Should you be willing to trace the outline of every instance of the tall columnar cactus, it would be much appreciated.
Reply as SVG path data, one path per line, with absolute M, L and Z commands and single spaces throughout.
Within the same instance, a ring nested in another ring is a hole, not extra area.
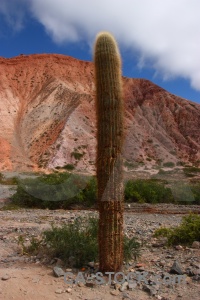
M 109 271 L 116 271 L 120 270 L 123 262 L 123 200 L 124 196 L 123 181 L 123 170 L 122 151 L 124 134 L 123 123 L 124 118 L 123 115 L 122 78 L 121 73 L 121 60 L 119 51 L 115 40 L 112 35 L 106 32 L 102 32 L 97 35 L 94 52 L 96 95 L 97 129 L 97 155 L 96 162 L 97 172 L 98 194 L 99 222 L 99 257 L 100 269 L 102 272 Z

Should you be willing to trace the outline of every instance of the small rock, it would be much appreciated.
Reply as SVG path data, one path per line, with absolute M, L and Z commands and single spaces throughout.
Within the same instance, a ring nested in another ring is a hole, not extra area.
M 119 290 L 121 286 L 121 284 L 115 283 L 114 286 L 115 289 Z
M 163 244 L 161 243 L 152 243 L 152 247 L 157 247 L 155 248 L 162 247 L 163 247 Z
M 132 268 L 128 271 L 132 272 L 135 272 L 135 269 Z
M 193 242 L 191 247 L 197 249 L 199 249 L 200 247 L 200 242 L 196 241 Z
M 155 296 L 156 292 L 156 290 L 150 286 L 145 284 L 143 286 L 143 290 L 150 294 L 151 296 Z
M 126 299 L 133 299 L 125 292 L 122 293 L 122 298 L 123 300 Z
M 169 272 L 169 273 L 174 274 L 182 275 L 183 273 L 183 272 L 178 262 L 176 261 L 174 261 L 174 262 Z
M 1 278 L 1 279 L 5 281 L 6 280 L 10 279 L 11 277 L 7 274 L 5 275 Z
M 163 260 L 159 262 L 159 265 L 163 267 L 166 265 L 166 261 Z
M 145 271 L 145 268 L 144 267 L 140 267 L 136 270 L 139 272 L 141 272 Z
M 58 289 L 54 292 L 57 294 L 61 294 L 65 292 L 61 289 Z
M 190 285 L 192 281 L 191 277 L 186 277 L 186 284 Z
M 135 267 L 138 268 L 144 267 L 146 266 L 142 263 L 137 263 Z
M 86 285 L 82 282 L 78 282 L 78 286 L 80 287 L 84 287 Z
M 119 290 L 113 290 L 109 293 L 114 296 L 115 296 L 119 295 Z
M 86 286 L 92 288 L 94 288 L 96 285 L 94 282 L 90 281 L 86 281 Z
M 35 278 L 31 281 L 34 283 L 37 283 L 41 280 L 39 278 Z
M 179 298 L 183 297 L 183 294 L 179 293 L 178 296 Z
M 128 289 L 132 291 L 133 290 L 137 287 L 137 282 L 135 281 L 131 281 L 133 282 L 129 282 L 128 285 Z
M 51 260 L 50 263 L 51 265 L 55 263 L 56 262 L 55 258 Z
M 72 269 L 71 268 L 67 268 L 66 271 L 67 272 L 72 272 Z
M 198 269 L 200 269 L 200 263 L 194 262 L 192 263 L 190 264 Z
M 65 291 L 68 293 L 71 293 L 72 291 L 72 289 L 71 288 L 67 288 Z
M 176 248 L 174 249 L 179 250 L 183 250 L 183 246 L 179 245 L 178 245 L 174 247 Z
M 65 275 L 65 272 L 59 267 L 55 266 L 53 269 L 54 274 L 56 277 L 60 277 Z
M 166 237 L 162 237 L 164 238 L 159 238 L 161 239 L 157 240 L 154 242 L 152 244 L 153 247 L 161 247 L 165 246 L 168 240 Z
M 126 290 L 128 286 L 128 282 L 125 281 L 121 286 L 119 290 L 122 292 Z
M 194 271 L 190 268 L 187 268 L 185 272 L 189 277 L 190 275 L 190 277 L 194 275 L 193 272 Z
M 94 261 L 92 262 L 90 262 L 87 264 L 90 268 L 94 268 L 95 264 Z
M 59 267 L 63 266 L 63 261 L 59 258 L 55 258 L 56 260 L 56 266 Z
M 196 275 L 192 277 L 193 282 L 194 281 L 198 281 L 199 283 L 200 279 L 200 275 Z
M 200 275 L 200 269 L 194 269 L 193 272 L 194 275 Z

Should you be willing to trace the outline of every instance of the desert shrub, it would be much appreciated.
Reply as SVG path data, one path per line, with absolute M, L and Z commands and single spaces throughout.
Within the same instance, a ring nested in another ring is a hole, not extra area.
M 85 153 L 83 152 L 84 153 L 80 153 L 75 151 L 71 153 L 71 157 L 72 155 L 76 160 L 80 160 Z
M 67 164 L 63 166 L 63 169 L 69 170 L 73 170 L 74 169 L 74 165 L 72 164 Z
M 145 180 L 130 180 L 126 182 L 125 187 L 125 202 L 152 203 L 172 203 L 188 205 L 191 204 L 200 204 L 200 184 L 198 181 L 194 183 L 190 183 L 176 182 L 167 186 L 166 185 L 167 182 L 162 180 L 156 180 L 149 179 Z
M 152 139 L 148 139 L 147 142 L 149 143 L 153 143 L 153 140 Z
M 189 184 L 182 182 L 174 182 L 171 186 L 172 191 L 173 195 L 174 198 L 177 204 L 185 204 L 183 205 L 191 204 L 195 204 L 195 199 L 194 194 L 192 189 L 192 185 L 188 183 Z
M 124 166 L 128 168 L 137 168 L 138 167 L 138 163 L 132 162 L 127 160 L 124 162 Z
M 16 193 L 11 197 L 12 201 L 11 204 L 15 207 L 24 207 L 58 209 L 69 209 L 74 207 L 72 206 L 89 207 L 96 205 L 97 201 L 97 184 L 96 177 L 90 176 L 83 176 L 76 174 L 72 174 L 65 172 L 63 173 L 56 173 L 39 176 L 36 178 L 31 178 L 21 179 L 16 182 L 18 183 Z M 125 202 L 152 203 L 166 203 L 189 204 L 200 204 L 200 182 L 191 183 L 186 185 L 179 183 L 170 188 L 165 186 L 167 182 L 163 180 L 151 179 L 143 180 L 142 178 L 137 180 L 128 180 L 125 184 L 124 194 Z
M 124 236 L 124 261 L 127 263 L 134 258 L 136 260 L 140 255 L 140 248 L 141 246 L 139 242 L 138 242 L 136 237 L 129 238 L 126 236 Z
M 66 224 L 61 227 L 56 227 L 52 226 L 50 230 L 45 231 L 43 234 L 44 236 L 43 241 L 49 246 L 49 250 L 54 256 L 59 257 L 67 264 L 71 264 L 73 262 L 73 267 L 81 267 L 90 261 L 97 261 L 98 257 L 98 219 L 92 218 L 84 219 L 79 217 L 71 224 Z M 127 263 L 130 259 L 134 258 L 136 259 L 140 254 L 140 244 L 136 240 L 136 238 L 129 239 L 128 237 L 124 237 L 124 259 Z
M 167 171 L 166 171 L 161 168 L 158 173 L 160 175 L 166 175 L 167 173 Z
M 191 245 L 193 241 L 200 241 L 200 216 L 195 214 L 189 214 L 188 216 L 184 216 L 182 219 L 182 223 L 178 227 L 172 228 L 161 228 L 156 230 L 154 234 L 155 237 L 163 236 L 168 238 L 168 245 L 182 244 L 185 245 Z
M 0 182 L 1 182 L 3 178 L 3 174 L 1 172 L 0 174 Z
M 185 167 L 183 170 L 185 174 L 192 173 L 196 173 L 200 172 L 200 168 L 192 166 L 187 166 L 189 167 Z
M 66 209 L 71 207 L 74 205 L 92 205 L 95 201 L 95 196 L 92 200 L 92 195 L 94 195 L 94 187 L 93 188 L 90 187 L 95 185 L 94 184 L 91 177 L 74 174 L 64 173 L 55 173 L 41 176 L 37 178 L 27 178 L 18 182 L 17 192 L 12 196 L 12 200 L 13 204 L 19 205 L 25 207 L 32 207 L 43 208 L 56 209 L 61 208 Z M 89 192 L 88 189 L 91 189 Z
M 149 157 L 147 157 L 146 159 L 147 161 L 151 161 L 153 160 Z
M 87 224 L 83 227 L 84 220 L 81 218 L 77 218 L 73 224 L 67 224 L 60 227 L 56 227 L 52 226 L 52 229 L 44 232 L 44 239 L 45 243 L 51 247 L 49 248 L 53 255 L 62 259 L 67 263 L 65 264 L 70 264 L 72 257 L 73 259 L 73 263 L 75 267 L 80 267 L 86 263 L 90 261 L 96 261 L 98 257 L 98 251 L 97 234 L 98 226 L 94 219 L 89 219 Z
M 16 185 L 17 183 L 17 177 L 12 177 L 6 178 L 1 172 L 0 175 L 0 184 L 7 185 Z
M 191 184 L 191 190 L 193 194 L 194 200 L 193 204 L 195 204 L 200 205 L 200 182 L 199 182 L 195 184 Z
M 125 186 L 125 201 L 130 202 L 144 202 L 151 203 L 170 202 L 174 202 L 173 197 L 170 189 L 165 187 L 164 183 L 162 182 L 157 181 L 153 180 L 143 180 L 138 179 L 138 180 L 128 180 Z
M 173 162 L 165 162 L 164 164 L 163 162 L 163 167 L 169 167 L 170 168 L 175 166 L 175 163 Z
M 11 202 L 10 202 L 5 205 L 3 205 L 0 209 L 1 210 L 3 211 L 6 210 L 4 211 L 9 210 L 19 210 L 21 207 L 18 205 L 14 204 Z
M 23 235 L 20 235 L 18 238 L 18 245 L 20 245 L 22 249 L 22 253 L 25 254 L 37 254 L 40 249 L 41 245 L 41 241 L 40 241 L 34 237 L 32 237 L 30 242 L 27 246 L 26 243 L 25 239 Z
M 91 177 L 91 178 L 88 182 L 84 190 L 83 189 L 84 200 L 86 205 L 90 207 L 91 206 L 97 203 L 97 182 L 96 177 Z

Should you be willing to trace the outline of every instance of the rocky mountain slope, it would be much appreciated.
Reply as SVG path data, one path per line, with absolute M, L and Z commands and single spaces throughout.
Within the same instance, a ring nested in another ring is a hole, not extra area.
M 94 81 L 94 70 L 93 63 L 78 60 L 67 56 L 51 54 L 36 54 L 27 56 L 23 55 L 8 59 L 0 58 L 0 114 L 1 118 L 0 127 L 0 170 L 14 170 L 18 171 L 30 169 L 45 168 L 53 168 L 70 164 L 74 165 L 77 170 L 95 171 L 96 133 L 96 124 L 94 96 L 95 92 Z M 125 163 L 130 164 L 137 162 L 156 164 L 166 162 L 200 162 L 200 105 L 173 95 L 148 80 L 141 79 L 123 78 L 124 89 L 126 136 L 124 150 Z

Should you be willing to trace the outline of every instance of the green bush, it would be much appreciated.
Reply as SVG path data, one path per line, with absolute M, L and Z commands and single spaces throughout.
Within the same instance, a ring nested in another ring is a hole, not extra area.
M 90 207 L 91 206 L 97 203 L 97 181 L 95 177 L 92 177 L 88 182 L 84 190 L 82 191 L 84 199 L 85 204 Z
M 26 245 L 25 240 L 23 235 L 20 235 L 18 238 L 18 244 L 21 245 L 22 249 L 22 253 L 25 254 L 37 254 L 39 250 L 41 247 L 41 241 L 38 240 L 34 237 L 32 237 L 29 245 Z
M 173 162 L 165 162 L 164 164 L 163 162 L 163 167 L 167 167 L 171 168 L 175 166 L 175 163 Z
M 136 260 L 140 255 L 140 248 L 141 246 L 139 242 L 137 242 L 137 238 L 135 237 L 129 238 L 126 236 L 124 236 L 124 261 L 127 263 L 134 258 Z
M 71 157 L 72 155 L 76 160 L 80 160 L 85 153 L 83 152 L 84 153 L 80 153 L 75 151 L 71 153 Z
M 17 183 L 17 177 L 12 177 L 6 178 L 1 172 L 0 175 L 0 184 L 7 185 L 16 185 Z
M 185 174 L 192 173 L 199 173 L 200 172 L 200 168 L 192 166 L 188 166 L 189 167 L 185 167 L 183 170 Z
M 69 170 L 73 170 L 75 168 L 74 165 L 70 164 L 66 164 L 68 165 L 64 165 L 63 168 L 64 169 Z
M 195 204 L 200 205 L 200 182 L 196 182 L 198 183 L 191 184 L 191 190 L 193 194 L 194 200 L 193 204 Z
M 137 163 L 126 160 L 124 163 L 124 166 L 130 169 L 135 168 L 139 167 L 138 166 L 138 164 Z
M 182 182 L 174 182 L 171 186 L 171 191 L 172 189 L 173 196 L 177 204 L 182 204 L 186 205 L 191 204 L 195 204 L 195 198 L 194 194 L 192 190 L 192 186 L 193 185 Z
M 83 176 L 75 174 L 65 173 L 56 173 L 52 174 L 44 175 L 37 178 L 27 178 L 18 182 L 17 192 L 12 196 L 12 203 L 24 207 L 31 207 L 55 209 L 61 208 L 66 209 L 70 208 L 75 205 L 90 206 L 95 203 L 95 186 L 94 179 L 88 176 Z
M 48 230 L 43 233 L 44 236 L 43 241 L 49 246 L 49 250 L 54 256 L 59 257 L 68 265 L 72 264 L 73 261 L 73 267 L 81 267 L 85 264 L 91 261 L 98 261 L 98 219 L 93 218 L 85 219 L 78 217 L 73 224 L 68 224 L 61 227 L 56 227 L 52 226 L 52 229 Z M 130 239 L 126 237 L 124 239 L 124 259 L 127 263 L 130 259 L 137 258 L 140 254 L 140 245 L 135 238 Z
M 84 227 L 84 221 L 82 218 L 78 218 L 71 224 L 63 225 L 61 228 L 52 226 L 52 229 L 44 232 L 44 242 L 50 246 L 50 250 L 54 256 L 59 257 L 64 260 L 66 264 L 70 264 L 71 258 L 73 258 L 73 266 L 77 267 L 81 267 L 86 263 L 90 261 L 96 261 L 98 257 L 98 246 L 97 241 L 98 223 L 93 219 L 89 219 L 87 224 Z
M 97 186 L 96 177 L 92 176 L 81 176 L 81 175 L 64 172 L 65 173 L 56 173 L 45 175 L 35 178 L 19 179 L 16 193 L 12 197 L 12 205 L 16 207 L 20 206 L 24 207 L 58 209 L 69 209 L 74 207 L 72 206 L 89 207 L 96 205 L 97 201 Z M 153 179 L 142 180 L 144 179 L 139 179 L 137 180 L 128 180 L 125 184 L 125 188 L 124 192 L 125 202 L 152 203 L 166 203 L 189 204 L 200 204 L 200 184 L 198 181 L 186 184 L 181 183 L 176 183 L 171 186 L 171 188 L 165 186 L 167 182 L 163 180 Z
M 154 234 L 155 237 L 163 236 L 168 238 L 168 245 L 182 244 L 185 245 L 191 245 L 193 241 L 200 241 L 200 216 L 195 214 L 191 214 L 183 217 L 180 226 L 173 228 L 161 228 L 156 230 Z
M 167 203 L 174 202 L 174 200 L 170 189 L 165 187 L 164 183 L 154 180 L 142 180 L 138 179 L 133 181 L 131 180 L 127 181 L 126 185 L 125 186 L 125 201 L 128 202 L 138 202 L 157 203 L 165 202 Z

